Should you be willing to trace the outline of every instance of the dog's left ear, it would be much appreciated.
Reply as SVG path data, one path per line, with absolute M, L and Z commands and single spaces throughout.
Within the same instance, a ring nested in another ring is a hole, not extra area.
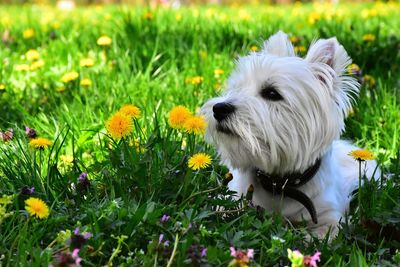
M 336 38 L 331 38 L 329 39 L 321 39 L 312 44 L 305 58 L 305 60 L 309 62 L 315 76 L 330 90 L 334 100 L 342 111 L 346 114 L 351 108 L 351 103 L 353 99 L 353 96 L 357 94 L 359 90 L 359 84 L 356 79 L 350 76 L 346 75 L 346 67 L 351 63 L 351 59 L 342 45 L 340 45 Z
M 312 44 L 306 56 L 305 60 L 311 63 L 322 63 L 327 65 L 333 69 L 337 76 L 342 76 L 345 72 L 347 67 L 351 62 L 350 58 L 342 45 L 341 46 L 335 37 L 328 39 L 321 39 Z
M 276 34 L 272 35 L 269 39 L 264 42 L 264 47 L 263 52 L 269 54 L 281 57 L 290 57 L 295 56 L 294 48 L 292 44 L 289 39 L 287 34 L 279 30 Z

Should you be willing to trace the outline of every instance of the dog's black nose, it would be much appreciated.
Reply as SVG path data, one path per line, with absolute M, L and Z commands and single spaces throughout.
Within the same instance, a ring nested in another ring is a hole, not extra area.
M 235 107 L 231 104 L 229 103 L 222 102 L 215 104 L 213 107 L 213 115 L 215 119 L 219 122 L 223 121 L 225 119 L 231 114 L 235 111 Z

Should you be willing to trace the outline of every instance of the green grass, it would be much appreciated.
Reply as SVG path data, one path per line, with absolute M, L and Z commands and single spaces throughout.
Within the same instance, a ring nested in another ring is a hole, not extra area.
M 311 254 L 318 250 L 322 253 L 320 266 L 398 266 L 400 262 L 400 205 L 400 150 L 399 73 L 400 17 L 398 4 L 306 6 L 195 7 L 178 9 L 125 7 L 81 8 L 66 14 L 47 7 L 0 7 L 0 31 L 4 39 L 0 46 L 0 83 L 4 88 L 0 93 L 0 129 L 4 132 L 9 128 L 14 129 L 13 141 L 0 141 L 0 195 L 14 195 L 10 204 L 0 204 L 0 266 L 47 266 L 56 262 L 62 252 L 72 252 L 71 238 L 59 233 L 76 229 L 93 233 L 79 251 L 83 266 L 117 265 L 129 266 L 179 266 L 227 266 L 232 259 L 228 247 L 256 250 L 252 266 L 288 266 L 287 249 L 298 249 L 305 254 Z M 366 74 L 373 75 L 376 85 L 363 85 L 358 102 L 347 122 L 345 137 L 374 152 L 384 172 L 390 174 L 390 178 L 384 177 L 378 182 L 366 182 L 361 191 L 361 206 L 354 204 L 336 239 L 329 243 L 325 240 L 305 241 L 306 228 L 289 226 L 279 214 L 272 215 L 252 206 L 223 216 L 215 210 L 217 206 L 224 206 L 226 210 L 239 209 L 246 200 L 232 201 L 230 192 L 221 184 L 228 169 L 218 164 L 214 148 L 204 143 L 202 136 L 185 133 L 168 127 L 168 112 L 177 105 L 186 105 L 193 113 L 210 97 L 216 96 L 233 67 L 235 58 L 248 52 L 253 45 L 261 47 L 262 41 L 280 28 L 298 39 L 295 45 L 307 47 L 313 39 L 336 36 L 362 70 L 361 78 Z M 132 135 L 121 141 L 110 139 L 105 128 L 105 121 L 121 107 L 129 102 L 141 108 L 142 116 L 135 121 Z M 42 220 L 28 216 L 21 191 L 24 186 L 35 187 L 34 196 L 46 202 L 51 210 L 48 218 Z M 188 157 L 199 152 L 209 153 L 213 159 L 211 167 L 195 172 L 187 167 Z M 18 64 L 31 64 L 24 54 L 30 49 L 37 49 L 45 65 L 34 71 L 21 72 L 14 70 Z M 54 145 L 42 151 L 30 148 L 25 126 L 34 128 L 39 136 L 51 139 Z M 78 71 L 79 79 L 67 84 L 61 82 L 61 76 L 70 71 Z M 88 172 L 90 185 L 86 190 L 79 187 L 77 179 L 82 172 Z M 112 45 L 103 49 L 95 42 L 103 34 L 112 37 Z M 94 58 L 95 66 L 88 68 L 79 67 L 79 60 L 86 57 Z M 204 80 L 198 85 L 186 84 L 186 78 L 200 75 Z M 84 78 L 91 78 L 92 84 L 88 89 L 78 84 Z M 29 28 L 34 29 L 34 37 L 23 39 L 23 32 Z M 376 39 L 370 42 L 362 40 L 365 34 L 373 34 Z M 162 233 L 170 245 L 157 244 Z M 171 218 L 165 224 L 159 221 L 165 213 Z M 221 77 L 215 77 L 214 69 L 225 70 Z M 64 154 L 73 157 L 73 162 L 63 162 Z M 208 248 L 206 257 L 199 256 L 203 247 Z M 133 140 L 138 140 L 139 148 L 129 145 Z M 148 11 L 153 17 L 146 18 Z

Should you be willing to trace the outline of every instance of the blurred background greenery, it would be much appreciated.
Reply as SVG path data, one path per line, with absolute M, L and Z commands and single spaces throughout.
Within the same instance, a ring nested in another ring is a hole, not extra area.
M 325 2 L 338 3 L 339 0 L 333 0 L 327 1 L 319 0 L 321 1 L 301 0 L 0 0 L 0 4 L 46 4 L 55 5 L 63 7 L 70 7 L 78 5 L 109 4 L 131 4 L 135 5 L 139 4 L 141 5 L 145 4 L 150 5 L 166 5 L 175 6 L 197 4 L 209 4 L 232 5 L 244 5 L 249 4 L 253 5 L 258 4 L 280 4 L 300 2 L 302 3 L 319 2 Z M 345 3 L 354 2 L 398 2 L 396 1 L 381 1 L 349 0 L 351 1 L 339 1 L 341 2 L 347 2 Z

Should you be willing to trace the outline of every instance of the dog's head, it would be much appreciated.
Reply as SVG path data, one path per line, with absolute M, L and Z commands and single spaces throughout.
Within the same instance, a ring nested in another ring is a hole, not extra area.
M 201 112 L 208 122 L 206 140 L 216 146 L 223 162 L 234 168 L 244 169 L 256 167 L 269 172 L 281 173 L 304 170 L 324 153 L 333 140 L 338 139 L 344 128 L 344 118 L 351 107 L 352 97 L 358 92 L 359 86 L 355 79 L 345 75 L 347 66 L 352 62 L 345 50 L 335 38 L 319 40 L 312 44 L 305 58 L 297 57 L 292 44 L 283 32 L 279 32 L 267 40 L 262 51 L 239 58 L 236 68 L 229 78 L 223 95 L 209 100 L 202 108 Z

